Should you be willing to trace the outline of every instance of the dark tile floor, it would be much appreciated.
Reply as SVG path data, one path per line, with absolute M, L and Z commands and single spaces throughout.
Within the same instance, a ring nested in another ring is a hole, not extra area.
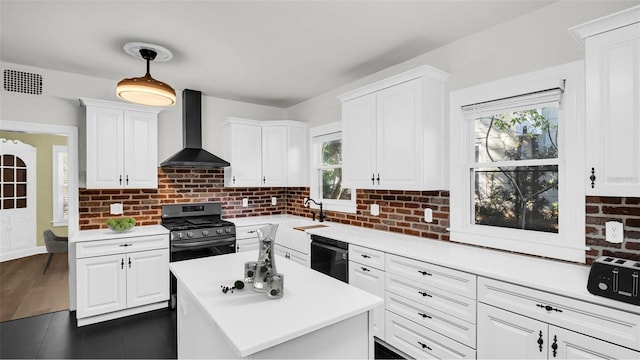
M 154 311 L 82 327 L 76 327 L 75 314 L 68 311 L 63 311 L 0 323 L 0 358 L 110 358 L 115 359 L 150 358 L 177 359 L 176 311 L 162 309 Z

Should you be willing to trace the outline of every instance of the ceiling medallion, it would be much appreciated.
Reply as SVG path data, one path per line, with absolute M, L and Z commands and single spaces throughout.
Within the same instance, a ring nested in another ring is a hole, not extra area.
M 150 74 L 150 62 L 155 60 L 160 61 L 168 61 L 173 57 L 172 53 L 167 49 L 163 47 L 150 44 L 135 42 L 124 44 L 123 49 L 129 54 L 136 57 L 140 57 L 146 61 L 146 74 L 142 77 L 126 78 L 117 83 L 117 96 L 126 101 L 138 104 L 162 107 L 173 106 L 176 102 L 176 97 L 175 90 L 169 85 L 161 81 L 154 79 Z

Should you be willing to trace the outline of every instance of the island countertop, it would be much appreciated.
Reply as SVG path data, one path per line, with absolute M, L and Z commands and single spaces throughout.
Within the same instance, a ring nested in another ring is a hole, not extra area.
M 279 299 L 268 299 L 264 293 L 253 292 L 250 282 L 241 290 L 222 292 L 221 286 L 232 286 L 235 280 L 244 279 L 244 262 L 258 260 L 255 252 L 244 252 L 170 263 L 170 270 L 196 300 L 210 319 L 221 331 L 239 356 L 245 357 L 363 313 L 383 304 L 383 299 L 296 263 L 281 257 L 276 257 L 276 265 L 278 272 L 284 274 L 284 296 Z M 180 307 L 180 294 L 178 294 L 178 307 Z

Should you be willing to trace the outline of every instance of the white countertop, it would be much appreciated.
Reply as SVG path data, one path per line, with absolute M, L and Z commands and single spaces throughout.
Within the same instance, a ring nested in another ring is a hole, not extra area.
M 240 356 L 244 357 L 357 315 L 383 304 L 383 299 L 281 257 L 276 257 L 276 267 L 279 273 L 284 274 L 284 296 L 279 299 L 268 299 L 264 293 L 253 292 L 250 283 L 242 290 L 224 293 L 220 290 L 222 285 L 231 287 L 235 280 L 244 279 L 244 262 L 257 260 L 256 252 L 245 252 L 170 263 L 170 270 L 184 285 L 224 334 Z
M 446 241 L 436 240 L 329 222 L 323 222 L 329 227 L 305 230 L 309 234 L 316 234 L 358 245 L 474 274 L 568 297 L 596 304 L 640 314 L 640 306 L 626 303 L 594 295 L 588 292 L 586 288 L 590 267 L 585 265 L 564 262 L 488 249 Z M 321 224 L 306 218 L 284 215 L 228 219 L 238 226 L 267 223 L 279 223 L 283 224 L 301 222 Z M 276 233 L 276 244 L 278 238 Z
M 145 226 L 135 226 L 132 230 L 125 232 L 115 232 L 109 229 L 82 230 L 77 232 L 73 237 L 69 239 L 70 243 L 84 242 L 88 241 L 101 240 L 118 239 L 131 238 L 154 235 L 169 234 L 169 230 L 161 225 L 149 225 Z

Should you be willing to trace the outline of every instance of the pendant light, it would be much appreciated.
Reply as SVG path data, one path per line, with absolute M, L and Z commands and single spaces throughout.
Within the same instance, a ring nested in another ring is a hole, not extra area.
M 142 77 L 126 78 L 117 83 L 117 96 L 120 98 L 129 102 L 146 105 L 163 107 L 172 106 L 176 103 L 176 97 L 175 90 L 169 85 L 153 78 L 150 74 L 150 62 L 157 58 L 159 50 L 163 60 L 169 60 L 173 55 L 166 49 L 149 44 L 137 43 L 128 43 L 124 45 L 124 50 L 131 55 L 138 57 L 135 51 L 139 51 L 139 56 L 146 60 L 146 74 Z

